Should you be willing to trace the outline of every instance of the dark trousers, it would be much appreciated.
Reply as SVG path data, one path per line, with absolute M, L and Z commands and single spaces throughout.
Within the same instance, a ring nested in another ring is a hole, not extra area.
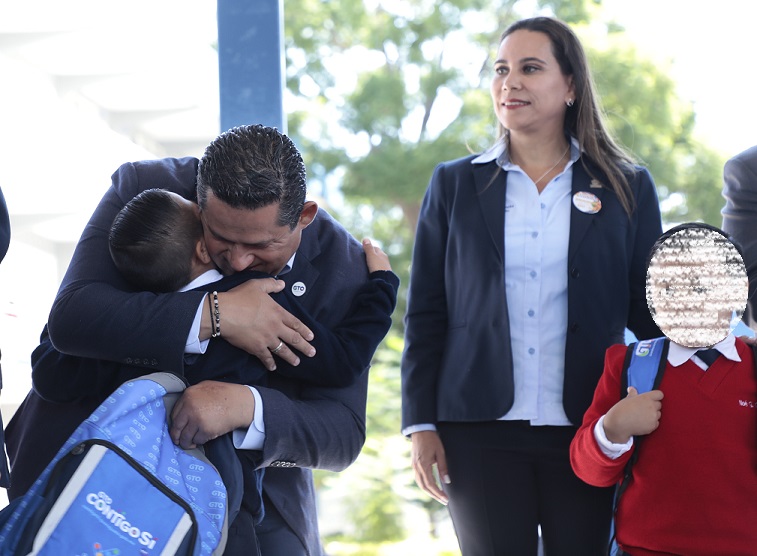
M 535 427 L 524 421 L 496 421 L 481 423 L 439 423 L 438 428 L 445 450 L 451 483 L 444 488 L 450 498 L 449 509 L 463 556 L 536 556 L 539 525 L 541 529 L 545 556 L 605 556 L 607 552 L 612 512 L 613 488 L 597 488 L 585 484 L 573 474 L 569 460 L 569 446 L 576 429 L 572 427 Z
M 241 509 L 234 520 L 229 526 L 227 543 L 224 552 L 224 556 L 260 556 L 261 554 L 255 528 L 253 516 L 248 512 L 243 509 Z
M 257 525 L 256 529 L 261 555 L 266 556 L 308 556 L 308 552 L 298 537 L 284 519 L 264 492 L 263 499 L 265 514 L 263 521 Z

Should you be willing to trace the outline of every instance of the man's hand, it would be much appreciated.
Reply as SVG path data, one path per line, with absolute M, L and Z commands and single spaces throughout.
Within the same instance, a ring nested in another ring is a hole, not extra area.
M 254 397 L 248 386 L 214 381 L 203 381 L 196 385 L 188 387 L 177 401 L 171 414 L 172 421 L 170 431 L 171 440 L 185 449 L 190 449 L 239 428 L 248 428 L 253 420 L 255 405 Z
M 276 369 L 273 353 L 293 365 L 298 365 L 300 360 L 293 350 L 294 349 L 309 357 L 315 356 L 315 349 L 308 342 L 313 339 L 313 333 L 298 319 L 284 309 L 270 297 L 270 293 L 281 291 L 285 285 L 283 281 L 270 278 L 249 280 L 227 292 L 218 294 L 222 337 L 232 344 L 259 358 L 266 368 L 271 371 Z
M 415 472 L 415 479 L 418 486 L 432 497 L 444 505 L 448 505 L 448 498 L 441 488 L 437 479 L 434 475 L 434 466 L 438 473 L 438 475 L 445 484 L 450 484 L 447 468 L 446 455 L 440 437 L 436 431 L 422 431 L 411 434 L 412 448 L 412 465 Z
M 663 393 L 659 390 L 655 390 L 639 395 L 635 387 L 627 387 L 628 396 L 615 404 L 605 416 L 603 423 L 606 437 L 613 443 L 624 444 L 633 436 L 649 434 L 658 428 L 661 415 Z
M 386 254 L 380 247 L 373 245 L 369 238 L 365 238 L 362 240 L 362 244 L 366 257 L 366 262 L 368 267 L 369 273 L 381 270 L 391 271 L 391 266 L 388 256 Z

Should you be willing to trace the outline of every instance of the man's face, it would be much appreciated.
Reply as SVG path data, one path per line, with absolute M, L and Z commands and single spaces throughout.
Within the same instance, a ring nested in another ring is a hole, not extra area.
M 245 270 L 258 270 L 275 276 L 281 271 L 299 246 L 303 229 L 312 221 L 317 211 L 317 204 L 308 201 L 294 230 L 278 224 L 279 203 L 257 209 L 233 208 L 216 197 L 213 192 L 209 190 L 205 207 L 201 211 L 201 217 L 207 249 L 213 261 L 225 276 Z

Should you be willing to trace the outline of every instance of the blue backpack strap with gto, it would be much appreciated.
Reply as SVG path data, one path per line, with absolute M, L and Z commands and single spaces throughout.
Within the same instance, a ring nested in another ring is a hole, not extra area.
M 632 386 L 641 394 L 658 388 L 667 363 L 667 354 L 669 347 L 669 340 L 663 337 L 639 341 L 628 346 L 621 379 L 621 398 L 627 396 L 627 387 Z
M 125 383 L 114 392 L 78 427 L 28 491 L 0 512 L 0 555 L 126 555 L 214 555 L 223 553 L 228 527 L 226 490 L 218 472 L 199 449 L 185 450 L 173 444 L 168 433 L 168 418 L 174 403 L 186 386 L 182 379 L 169 373 L 154 373 Z
M 624 360 L 620 383 L 620 399 L 627 397 L 627 388 L 632 385 L 640 395 L 658 388 L 663 376 L 667 363 L 667 356 L 669 348 L 669 340 L 665 337 L 639 341 L 628 346 Z M 625 467 L 623 479 L 616 489 L 614 504 L 614 512 L 617 511 L 619 501 L 631 480 L 633 467 L 638 458 L 640 444 L 643 437 L 634 437 L 635 449 Z M 613 555 L 617 554 L 618 549 L 614 539 L 614 526 L 608 554 Z

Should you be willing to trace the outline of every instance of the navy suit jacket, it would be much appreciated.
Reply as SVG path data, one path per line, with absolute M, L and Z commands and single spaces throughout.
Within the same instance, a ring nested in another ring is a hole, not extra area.
M 440 164 L 434 172 L 421 207 L 409 287 L 405 350 L 402 363 L 403 428 L 413 425 L 443 421 L 486 421 L 500 418 L 511 408 L 514 399 L 513 368 L 504 272 L 505 193 L 507 174 L 494 163 L 471 165 L 474 156 Z M 568 264 L 568 326 L 566 342 L 563 405 L 568 417 L 577 427 L 590 403 L 602 370 L 605 351 L 611 344 L 623 343 L 626 325 L 640 338 L 660 336 L 647 308 L 645 293 L 646 262 L 651 247 L 661 233 L 660 211 L 653 181 L 647 171 L 639 167 L 630 180 L 636 207 L 629 219 L 612 190 L 592 186 L 592 179 L 580 160 L 573 165 L 572 192 L 589 191 L 602 201 L 601 211 L 588 215 L 571 206 Z M 603 182 L 598 169 L 591 169 L 599 182 Z
M 113 175 L 111 184 L 83 232 L 52 308 L 48 323 L 50 337 L 55 348 L 63 353 L 124 363 L 128 361 L 151 369 L 180 373 L 184 363 L 184 346 L 203 292 L 157 294 L 132 291 L 112 263 L 108 249 L 108 231 L 117 212 L 132 198 L 148 188 L 162 187 L 196 201 L 197 159 L 188 157 L 180 159 L 164 159 L 123 164 Z M 258 388 L 263 401 L 266 439 L 263 449 L 254 455 L 261 465 L 267 467 L 263 488 L 283 517 L 314 556 L 322 553 L 318 532 L 311 468 L 341 471 L 356 459 L 365 440 L 365 417 L 368 373 L 364 372 L 348 388 L 321 387 L 272 373 L 268 387 Z M 306 290 L 298 299 L 313 319 L 331 328 L 341 321 L 361 285 L 369 278 L 361 245 L 325 211 L 320 209 L 315 219 L 303 232 L 292 270 L 281 277 L 289 291 L 296 284 Z
M 757 145 L 740 153 L 727 161 L 724 167 L 724 183 L 722 193 L 726 201 L 722 214 L 723 218 L 722 227 L 741 248 L 749 279 L 749 300 L 745 322 L 750 327 L 757 328 Z

